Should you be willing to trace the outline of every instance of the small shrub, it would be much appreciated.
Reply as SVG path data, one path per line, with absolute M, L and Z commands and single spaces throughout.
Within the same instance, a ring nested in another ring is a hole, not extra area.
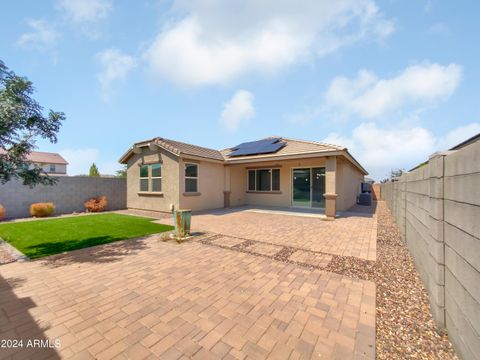
M 36 217 L 46 217 L 50 216 L 54 213 L 55 209 L 55 205 L 52 203 L 35 203 L 30 205 L 30 212 L 31 216 Z
M 104 210 L 107 205 L 107 200 L 106 196 L 101 196 L 99 197 L 90 199 L 84 203 L 87 212 L 100 212 Z
M 5 209 L 0 203 L 0 221 L 4 218 L 5 214 Z

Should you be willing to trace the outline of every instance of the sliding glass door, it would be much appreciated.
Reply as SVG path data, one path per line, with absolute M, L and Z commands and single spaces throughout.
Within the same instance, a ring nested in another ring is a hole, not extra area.
M 292 206 L 297 207 L 307 207 L 324 208 L 325 204 L 323 195 L 325 192 L 325 168 L 321 167 L 317 168 L 303 168 L 293 169 L 292 174 Z

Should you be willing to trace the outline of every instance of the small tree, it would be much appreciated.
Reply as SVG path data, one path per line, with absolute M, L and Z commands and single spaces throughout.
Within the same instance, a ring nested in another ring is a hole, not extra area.
M 381 183 L 385 183 L 389 181 L 394 181 L 399 177 L 405 173 L 405 170 L 403 169 L 392 169 L 389 174 L 388 177 L 382 180 Z
M 92 164 L 89 170 L 89 176 L 92 177 L 100 177 L 100 174 L 98 168 L 95 163 L 92 163 Z
M 27 155 L 35 149 L 35 138 L 40 137 L 53 143 L 57 143 L 57 134 L 61 125 L 61 121 L 65 120 L 65 115 L 61 112 L 49 111 L 48 116 L 43 115 L 43 109 L 31 96 L 34 92 L 33 84 L 24 77 L 18 76 L 7 68 L 0 59 L 0 183 L 5 183 L 14 178 L 22 179 L 24 185 L 32 187 L 39 184 L 51 185 L 55 183 L 55 179 L 48 176 L 41 167 L 27 163 Z
M 127 176 L 127 167 L 125 164 L 121 170 L 117 170 L 116 173 L 116 177 L 122 178 L 126 178 Z

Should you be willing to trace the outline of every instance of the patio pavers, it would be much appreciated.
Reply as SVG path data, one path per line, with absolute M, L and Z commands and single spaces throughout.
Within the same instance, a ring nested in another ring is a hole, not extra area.
M 60 339 L 61 347 L 57 349 L 12 349 L 0 352 L 0 358 L 15 355 L 20 358 L 30 356 L 35 352 L 35 357 L 66 358 L 70 357 L 107 359 L 114 358 L 246 358 L 358 358 L 373 359 L 375 355 L 375 287 L 374 283 L 273 260 L 269 258 L 192 241 L 180 244 L 160 241 L 157 236 L 145 240 L 130 240 L 77 251 L 37 261 L 0 265 L 0 337 Z
M 367 260 L 376 260 L 376 251 L 377 221 L 374 215 L 368 216 L 356 213 L 345 212 L 342 216 L 332 221 L 326 221 L 313 217 L 282 215 L 274 213 L 256 213 L 241 208 L 207 212 L 194 215 L 192 219 L 192 230 L 204 231 L 277 245 L 342 256 L 352 256 Z M 164 223 L 173 224 L 172 219 L 162 219 Z

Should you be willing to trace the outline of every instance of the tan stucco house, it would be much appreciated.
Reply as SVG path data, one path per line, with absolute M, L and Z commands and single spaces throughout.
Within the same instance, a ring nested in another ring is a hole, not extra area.
M 120 162 L 127 165 L 127 208 L 166 212 L 180 208 L 196 211 L 244 205 L 278 207 L 324 208 L 327 216 L 334 217 L 337 211 L 344 211 L 355 205 L 362 181 L 367 172 L 344 147 L 317 142 L 278 137 L 272 137 L 256 141 L 244 143 L 234 147 L 222 150 L 216 150 L 158 137 L 136 143 L 121 157 Z

